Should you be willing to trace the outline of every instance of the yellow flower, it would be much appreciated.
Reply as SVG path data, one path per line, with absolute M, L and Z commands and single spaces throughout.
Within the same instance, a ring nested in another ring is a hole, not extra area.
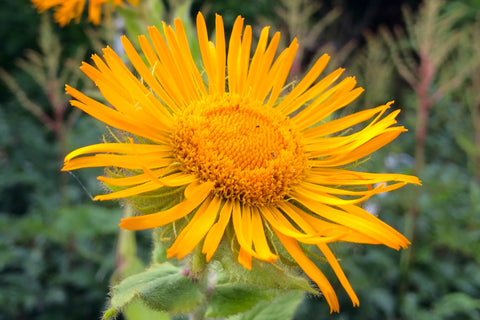
M 83 12 L 86 0 L 31 0 L 34 6 L 41 12 L 42 12 L 51 8 L 55 8 L 54 18 L 61 26 L 65 26 L 73 19 L 79 21 Z M 102 9 L 102 5 L 112 5 L 115 7 L 123 4 L 124 0 L 88 0 L 88 20 L 97 25 L 100 24 Z M 139 0 L 126 0 L 131 4 L 136 6 Z M 110 11 L 106 11 L 108 15 Z
M 84 63 L 81 68 L 95 83 L 109 104 L 103 104 L 66 85 L 67 93 L 75 98 L 71 104 L 103 122 L 130 134 L 124 141 L 87 146 L 71 152 L 65 159 L 64 171 L 90 167 L 117 167 L 125 175 L 98 177 L 101 181 L 116 188 L 115 192 L 97 196 L 96 201 L 132 197 L 159 189 L 184 186 L 183 200 L 168 209 L 159 212 L 122 219 L 121 228 L 136 230 L 165 226 L 185 217 L 188 222 L 167 251 L 168 257 L 183 258 L 200 244 L 208 262 L 212 258 L 227 229 L 231 230 L 239 249 L 238 262 L 250 270 L 253 258 L 274 263 L 279 258 L 272 241 L 280 242 L 295 261 L 319 287 L 333 311 L 339 311 L 338 299 L 329 281 L 303 250 L 313 244 L 322 252 L 355 305 L 360 304 L 340 265 L 327 244 L 334 241 L 380 244 L 396 249 L 408 247 L 409 241 L 392 228 L 361 208 L 359 204 L 375 194 L 396 189 L 408 183 L 420 184 L 418 178 L 409 175 L 368 173 L 349 170 L 348 167 L 390 142 L 407 129 L 395 125 L 398 110 L 385 115 L 390 103 L 331 121 L 326 121 L 334 112 L 346 106 L 363 91 L 350 76 L 335 84 L 344 69 L 339 69 L 316 81 L 330 58 L 323 54 L 299 83 L 280 98 L 298 45 L 296 39 L 275 58 L 280 35 L 277 31 L 269 42 L 269 27 L 263 29 L 251 58 L 252 28 L 244 25 L 244 18 L 237 17 L 227 47 L 222 17 L 216 16 L 215 44 L 209 40 L 204 17 L 197 14 L 197 33 L 203 64 L 200 70 L 192 57 L 182 23 L 178 18 L 173 27 L 163 24 L 163 34 L 155 27 L 149 28 L 150 42 L 144 35 L 138 37 L 144 60 L 125 36 L 121 39 L 128 57 L 141 80 L 134 76 L 110 47 L 105 48 L 103 58 L 93 54 L 94 66 Z M 350 127 L 363 124 L 363 129 L 353 133 Z

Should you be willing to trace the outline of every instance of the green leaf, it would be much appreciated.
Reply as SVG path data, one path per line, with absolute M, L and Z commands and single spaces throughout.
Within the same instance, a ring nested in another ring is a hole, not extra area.
M 293 291 L 286 294 L 279 296 L 272 301 L 262 301 L 255 306 L 250 310 L 241 314 L 230 317 L 227 320 L 291 320 L 303 297 L 303 291 Z
M 266 290 L 260 287 L 244 284 L 235 283 L 231 284 L 222 284 L 217 286 L 211 297 L 206 313 L 207 317 L 224 317 L 248 310 L 258 303 L 259 301 L 272 299 L 278 294 L 273 290 Z
M 155 265 L 141 273 L 130 276 L 117 285 L 112 288 L 111 308 L 106 312 L 109 312 L 113 309 L 117 313 L 130 303 L 137 299 L 141 299 L 151 309 L 173 313 L 187 312 L 193 309 L 202 299 L 202 295 L 199 289 L 191 279 L 181 274 L 179 268 L 169 263 L 164 263 Z
M 220 274 L 224 274 L 227 278 L 223 279 L 219 279 L 219 283 L 228 282 L 228 279 L 238 279 L 238 283 L 245 283 L 269 289 L 292 290 L 304 290 L 316 294 L 317 292 L 310 285 L 306 278 L 292 273 L 286 268 L 280 268 L 274 264 L 261 262 L 262 261 L 254 261 L 252 265 L 252 270 L 247 270 L 235 261 L 229 258 L 227 252 L 221 262 L 223 270 Z
M 175 314 L 178 313 L 188 312 L 194 309 L 202 300 L 203 296 L 197 285 L 192 280 L 192 279 L 181 274 L 177 273 L 163 277 L 160 281 L 156 280 L 154 285 L 150 286 L 147 290 L 140 292 L 139 295 L 144 302 L 150 307 L 155 310 L 164 311 Z
M 126 307 L 122 314 L 126 320 L 143 320 L 147 319 L 164 320 L 169 320 L 170 318 L 167 313 L 156 311 L 149 308 L 143 303 L 139 300 L 135 300 Z

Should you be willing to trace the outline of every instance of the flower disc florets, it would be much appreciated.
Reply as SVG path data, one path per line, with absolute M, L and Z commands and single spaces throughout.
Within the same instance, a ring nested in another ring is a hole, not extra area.
M 189 106 L 176 120 L 173 138 L 174 153 L 179 161 L 185 165 L 186 170 L 199 176 L 201 180 L 215 182 L 215 193 L 227 199 L 237 199 L 252 205 L 270 205 L 284 198 L 291 186 L 296 183 L 306 167 L 306 159 L 300 137 L 291 125 L 289 118 L 282 115 L 271 108 L 267 108 L 257 101 L 252 101 L 235 95 L 225 94 L 221 96 L 210 96 Z

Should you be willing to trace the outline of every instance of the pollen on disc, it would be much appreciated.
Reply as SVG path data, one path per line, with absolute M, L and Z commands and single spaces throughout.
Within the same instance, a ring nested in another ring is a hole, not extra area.
M 306 165 L 306 159 L 299 135 L 291 126 L 288 117 L 282 115 L 274 109 L 265 107 L 258 102 L 232 95 L 226 94 L 220 96 L 210 96 L 189 106 L 176 120 L 173 138 L 174 153 L 179 161 L 185 165 L 187 171 L 194 173 L 202 179 L 215 182 L 215 192 L 225 198 L 237 199 L 249 204 L 258 205 L 266 205 L 274 203 L 283 198 L 293 184 L 297 182 Z

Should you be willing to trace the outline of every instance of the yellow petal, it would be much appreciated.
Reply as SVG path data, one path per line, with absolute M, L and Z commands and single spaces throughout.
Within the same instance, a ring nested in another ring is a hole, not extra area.
M 251 26 L 247 25 L 244 31 L 241 44 L 241 52 L 238 59 L 238 69 L 236 75 L 238 82 L 238 90 L 230 92 L 236 92 L 242 95 L 247 94 L 245 89 L 247 86 L 247 78 L 250 59 L 252 38 L 252 30 Z
M 199 243 L 204 237 L 213 225 L 218 215 L 221 203 L 221 199 L 215 196 L 206 200 L 194 214 L 191 220 L 178 236 L 172 246 L 167 251 L 167 259 L 175 256 L 179 259 L 181 259 L 191 252 Z
M 174 24 L 178 42 L 181 49 L 178 53 L 183 57 L 182 61 L 188 65 L 185 66 L 189 69 L 188 74 L 194 79 L 192 79 L 196 88 L 199 90 L 202 95 L 206 95 L 206 90 L 204 82 L 192 56 L 187 37 L 182 21 L 179 19 L 175 19 Z
M 331 251 L 325 243 L 318 243 L 317 245 L 319 249 L 320 249 L 335 272 L 339 280 L 349 295 L 355 307 L 359 305 L 359 300 L 344 273 L 335 257 Z M 310 216 L 298 208 L 293 205 L 289 203 L 284 203 L 281 207 L 283 211 L 289 214 L 290 218 L 292 218 L 295 222 L 299 224 L 301 228 L 308 232 L 313 232 L 320 230 L 313 227 L 319 223 L 312 224 L 312 219 L 319 220 Z M 323 224 L 329 227 L 330 223 L 323 221 Z M 310 221 L 305 221 L 304 218 L 310 218 Z M 339 235 L 343 232 L 338 232 Z
M 65 162 L 62 171 L 68 171 L 82 168 L 105 167 L 116 167 L 128 169 L 160 168 L 165 167 L 174 163 L 174 159 L 166 158 L 161 158 L 162 154 L 149 153 L 151 154 L 145 154 L 140 157 L 137 155 L 125 155 L 103 154 L 97 154 L 93 156 L 85 156 L 73 159 Z
M 94 196 L 94 201 L 101 201 L 125 198 L 156 190 L 164 186 L 156 181 L 150 181 L 140 185 L 128 188 L 118 191 L 107 194 Z
M 283 215 L 277 208 L 265 206 L 266 207 L 261 208 L 262 215 L 268 222 L 271 227 L 277 231 L 291 238 L 293 238 L 301 242 L 308 244 L 316 244 L 322 242 L 331 242 L 336 240 L 342 235 L 336 235 L 332 237 L 324 237 L 317 233 L 303 233 L 298 231 Z
M 329 247 L 325 244 L 318 244 L 318 248 L 320 249 L 334 271 L 337 277 L 344 288 L 348 294 L 354 306 L 359 306 L 359 300 L 347 278 L 344 273 L 340 265 L 332 252 Z
M 227 56 L 228 72 L 228 88 L 230 93 L 239 93 L 239 89 L 242 70 L 241 69 L 241 55 L 242 57 L 241 39 L 244 19 L 238 16 L 234 23 L 229 42 L 228 57 Z
M 144 173 L 131 176 L 123 177 L 109 177 L 101 176 L 97 177 L 98 180 L 110 185 L 123 187 L 126 186 L 131 186 L 141 184 L 150 181 L 154 180 L 159 182 L 159 184 L 164 184 L 160 182 L 159 178 L 179 169 L 176 165 L 172 165 L 165 168 L 154 170 L 150 170 L 143 167 Z
M 114 110 L 95 100 L 88 97 L 79 91 L 67 85 L 66 88 L 67 93 L 79 100 L 70 100 L 71 105 L 80 109 L 95 118 L 103 122 L 108 125 L 134 134 L 151 140 L 157 142 L 163 143 L 168 141 L 165 136 L 165 132 L 161 129 L 151 130 L 141 126 L 133 120 L 125 117 L 119 112 Z
M 304 254 L 302 250 L 298 244 L 295 240 L 280 233 L 275 230 L 277 236 L 285 248 L 292 257 L 298 264 L 303 271 L 317 284 L 320 290 L 324 295 L 326 300 L 330 307 L 330 312 L 339 312 L 339 304 L 338 299 L 334 290 L 327 278 L 325 276 L 308 257 Z
M 240 252 L 245 251 L 245 252 L 242 256 L 243 258 L 247 252 L 251 256 L 257 257 L 258 259 L 258 254 L 252 250 L 251 230 L 245 229 L 244 224 L 247 224 L 243 221 L 248 220 L 243 216 L 247 215 L 246 209 L 236 200 L 232 201 L 233 205 L 232 210 L 232 221 L 236 237 L 241 249 Z M 250 234 L 248 233 L 250 230 Z
M 158 87 L 154 82 L 152 88 L 155 93 L 163 103 L 165 103 L 171 113 L 178 112 L 180 109 L 179 102 L 174 100 L 170 95 L 169 85 L 171 84 L 171 76 L 166 67 L 164 67 L 153 47 L 144 35 L 140 35 L 138 38 L 141 49 L 148 61 L 153 74 L 155 74 L 157 80 L 159 84 Z M 159 32 L 155 27 L 150 27 L 149 32 L 152 42 L 164 41 Z M 160 37 L 161 40 L 156 39 L 156 37 Z M 160 69 L 161 73 L 156 70 Z
M 349 185 L 365 185 L 381 183 L 391 181 L 396 181 L 415 184 L 420 184 L 420 181 L 417 177 L 403 174 L 383 173 L 373 173 L 354 171 L 335 168 L 313 168 L 309 171 L 309 175 L 305 177 L 305 181 L 323 185 L 340 185 L 344 186 Z
M 253 87 L 253 83 L 256 76 L 256 73 L 259 67 L 260 62 L 262 59 L 268 40 L 268 36 L 270 27 L 264 27 L 261 32 L 254 54 L 252 58 L 248 72 L 245 89 L 247 91 L 243 93 L 249 95 Z
M 252 221 L 253 239 L 253 243 L 256 251 L 261 259 L 265 261 L 271 262 L 275 262 L 278 257 L 276 254 L 272 253 L 270 249 L 266 238 L 262 219 L 261 214 L 258 209 L 260 208 L 252 207 Z
M 211 55 L 210 46 L 208 38 L 208 34 L 205 21 L 203 15 L 199 12 L 196 19 L 197 25 L 197 31 L 198 41 L 202 58 L 202 60 L 205 70 L 209 80 L 209 93 L 216 93 L 215 86 L 216 84 L 214 79 L 216 74 L 215 71 L 215 61 Z
M 300 193 L 294 191 L 290 193 L 292 197 L 306 207 L 319 216 L 331 221 L 348 227 L 355 231 L 369 236 L 379 241 L 385 245 L 398 250 L 403 243 L 396 238 L 396 233 L 389 232 L 390 227 L 380 220 L 372 216 L 375 219 L 367 219 L 358 215 L 350 214 L 342 210 L 336 209 L 314 200 Z
M 213 182 L 206 182 L 202 183 L 198 182 L 194 182 L 187 187 L 184 193 L 188 192 L 193 195 L 168 210 L 162 211 L 156 213 L 133 217 L 123 219 L 119 225 L 121 228 L 131 230 L 140 230 L 159 227 L 170 223 L 184 217 L 189 214 L 202 203 L 210 194 L 214 186 Z
M 278 107 L 283 113 L 287 115 L 295 111 L 299 106 L 299 105 L 291 103 L 294 101 L 305 92 L 318 77 L 326 66 L 330 58 L 328 55 L 324 54 L 317 60 L 313 66 L 303 78 L 295 87 L 281 102 Z
M 270 90 L 272 86 L 272 83 L 267 81 L 268 73 L 271 67 L 280 39 L 280 33 L 276 32 L 272 38 L 264 54 L 259 62 L 258 67 L 254 74 L 255 75 L 252 81 L 252 85 L 251 98 L 257 100 L 264 101 Z
M 325 123 L 309 129 L 305 130 L 303 134 L 306 139 L 312 138 L 316 138 L 329 135 L 334 133 L 343 131 L 369 119 L 378 113 L 383 112 L 390 106 L 388 104 L 373 108 L 362 111 L 337 119 L 329 121 Z
M 269 97 L 268 101 L 266 105 L 272 108 L 277 102 L 278 98 L 283 89 L 283 87 L 287 78 L 294 60 L 295 55 L 299 46 L 296 37 L 291 43 L 289 47 L 284 50 L 277 59 L 269 72 L 267 82 L 272 84 L 272 90 Z
M 215 14 L 215 25 L 216 45 L 215 47 L 216 51 L 216 55 L 217 73 L 215 79 L 217 83 L 216 87 L 218 88 L 218 94 L 222 94 L 225 92 L 226 60 L 225 34 L 223 20 L 221 15 Z
M 133 46 L 128 39 L 124 36 L 122 36 L 121 40 L 126 53 L 136 70 L 142 78 L 149 86 L 156 93 L 161 97 L 165 95 L 163 89 L 160 84 L 157 80 L 153 75 L 151 70 L 147 67 Z M 172 116 L 165 108 L 165 107 L 157 98 L 152 95 L 150 100 L 146 96 L 143 100 L 144 105 L 149 106 L 147 111 L 155 117 L 155 121 L 160 121 L 163 125 L 167 125 L 171 126 L 171 120 Z M 142 37 L 143 39 L 146 37 Z
M 248 252 L 242 247 L 240 247 L 238 258 L 238 262 L 245 268 L 248 270 L 251 270 L 252 268 L 252 255 Z
M 232 201 L 227 200 L 223 206 L 220 212 L 218 221 L 212 226 L 205 237 L 202 251 L 206 256 L 207 263 L 210 260 L 217 249 L 220 242 L 223 237 L 226 228 L 230 220 L 231 215 L 233 206 Z
M 134 143 L 100 143 L 102 144 L 97 144 L 79 148 L 71 152 L 65 157 L 65 161 L 68 161 L 72 159 L 81 155 L 97 153 L 114 153 L 135 154 L 139 155 L 145 153 L 159 152 L 167 154 L 172 152 L 172 147 L 168 145 L 157 145 Z
M 320 115 L 324 113 L 326 108 L 336 101 L 339 96 L 341 96 L 348 91 L 348 87 L 353 87 L 355 83 L 352 77 L 348 77 L 338 84 L 327 90 L 326 89 L 334 83 L 340 76 L 343 73 L 344 69 L 338 69 L 333 72 L 322 79 L 293 101 L 288 110 L 296 110 L 308 103 L 308 106 L 307 106 L 295 115 L 294 115 L 292 119 L 295 123 L 299 123 L 305 119 L 314 120 L 315 123 L 321 121 L 324 116 Z M 299 125 L 300 130 L 301 129 L 305 128 L 304 125 Z

